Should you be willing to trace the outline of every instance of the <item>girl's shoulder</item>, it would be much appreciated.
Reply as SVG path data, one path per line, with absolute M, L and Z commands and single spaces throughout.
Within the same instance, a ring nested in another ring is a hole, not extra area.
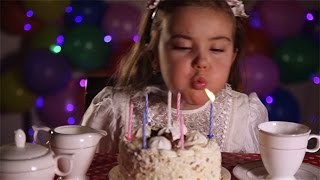
M 267 110 L 265 106 L 261 101 L 257 94 L 254 92 L 247 94 L 231 90 L 230 93 L 232 97 L 234 103 L 233 103 L 235 108 L 241 111 L 250 111 L 248 112 L 252 114 L 252 113 L 256 114 L 256 113 L 263 116 L 267 116 Z
M 119 99 L 126 97 L 130 95 L 125 91 L 121 89 L 113 87 L 114 86 L 106 86 L 94 97 L 93 101 L 94 103 L 98 103 L 100 101 L 107 99 L 114 99 L 121 98 Z
M 226 84 L 226 87 L 221 91 L 222 92 L 218 95 L 224 97 L 228 96 L 231 97 L 232 101 L 236 102 L 240 104 L 258 104 L 263 105 L 258 96 L 255 92 L 254 92 L 247 94 L 233 90 L 229 84 Z
M 234 100 L 242 102 L 246 102 L 251 103 L 258 102 L 262 103 L 258 96 L 255 92 L 252 92 L 248 94 L 242 93 L 234 90 L 230 90 L 230 91 L 229 95 L 230 94 Z

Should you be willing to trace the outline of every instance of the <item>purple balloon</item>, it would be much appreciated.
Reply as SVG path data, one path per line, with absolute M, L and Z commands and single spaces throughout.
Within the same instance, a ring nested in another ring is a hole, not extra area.
M 293 36 L 299 33 L 302 29 L 304 22 L 304 9 L 298 1 L 275 1 L 270 0 L 266 1 L 263 1 L 260 5 L 258 9 L 260 16 L 262 24 L 262 28 L 272 37 L 276 39 L 279 39 L 288 37 Z
M 40 95 L 45 95 L 52 94 L 61 89 L 65 87 L 70 80 L 72 74 L 72 70 L 65 57 L 61 55 L 55 54 L 47 50 L 37 50 L 27 55 L 23 68 L 23 72 L 24 80 L 27 86 L 36 93 Z
M 36 108 L 39 119 L 43 122 L 50 127 L 55 127 L 63 125 L 72 124 L 80 124 L 84 111 L 85 88 L 81 87 L 78 81 L 71 80 L 67 86 L 67 87 L 61 90 L 57 93 L 55 95 L 51 95 L 42 97 L 38 97 L 36 101 Z
M 277 66 L 273 61 L 273 60 L 266 56 L 258 54 L 251 54 L 253 55 L 246 56 L 241 62 L 240 67 L 241 77 L 243 81 L 244 85 L 244 89 L 245 93 L 256 92 L 260 97 L 264 97 L 268 95 L 277 87 L 278 87 L 280 81 L 279 78 L 279 71 Z
M 133 39 L 134 35 L 136 35 L 138 31 L 138 26 L 141 15 L 140 9 L 137 7 L 133 5 L 131 5 L 127 3 L 117 3 L 113 2 L 115 3 L 108 3 L 106 11 L 103 17 L 101 25 L 104 32 L 112 36 L 112 41 L 115 42 L 121 42 L 125 40 L 132 39 Z

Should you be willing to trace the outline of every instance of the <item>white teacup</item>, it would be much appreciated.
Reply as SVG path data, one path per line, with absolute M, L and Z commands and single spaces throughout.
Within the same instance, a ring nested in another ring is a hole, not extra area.
M 278 121 L 269 121 L 258 125 L 259 133 L 259 146 L 262 160 L 265 167 L 268 173 L 267 179 L 278 180 L 295 180 L 294 174 L 295 175 L 302 163 L 306 152 L 315 152 L 319 150 L 320 146 L 320 135 L 310 134 L 310 128 L 304 125 L 290 122 Z M 312 138 L 316 138 L 317 142 L 316 146 L 312 149 L 307 149 L 308 141 Z
M 53 129 L 46 127 L 39 127 L 33 126 L 34 132 L 34 139 L 37 140 L 37 135 L 39 131 L 45 131 L 49 132 L 50 136 L 50 140 L 49 141 L 50 147 L 55 154 L 72 154 L 74 158 L 73 159 L 73 168 L 71 172 L 67 176 L 61 177 L 58 179 L 75 180 L 86 180 L 89 178 L 85 175 L 92 161 L 98 144 L 101 138 L 108 134 L 103 130 L 93 129 L 89 127 L 77 125 L 67 125 L 65 126 L 60 126 Z M 59 168 L 60 168 L 66 171 L 70 169 L 70 162 L 62 159 L 58 162 Z

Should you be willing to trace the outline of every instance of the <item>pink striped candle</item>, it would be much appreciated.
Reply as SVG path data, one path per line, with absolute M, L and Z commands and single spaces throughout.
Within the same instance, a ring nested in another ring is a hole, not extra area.
M 168 95 L 167 104 L 168 102 L 167 107 L 167 114 L 168 118 L 167 127 L 170 128 L 172 127 L 171 114 L 172 99 L 172 94 L 170 90 L 168 91 Z
M 127 138 L 130 143 L 132 140 L 132 129 L 133 113 L 133 108 L 134 106 L 131 98 L 130 97 L 129 112 L 129 116 L 128 127 Z
M 180 122 L 180 108 L 181 98 L 181 94 L 179 91 L 177 94 L 177 100 L 176 104 L 177 108 L 176 106 L 177 110 L 177 121 Z

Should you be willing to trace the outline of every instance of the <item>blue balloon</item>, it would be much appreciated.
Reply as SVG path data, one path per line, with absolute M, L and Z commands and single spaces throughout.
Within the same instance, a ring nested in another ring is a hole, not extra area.
M 44 49 L 40 49 L 27 55 L 23 66 L 23 77 L 26 85 L 32 90 L 36 93 L 40 95 L 47 95 L 56 93 L 59 90 L 65 87 L 70 80 L 71 80 L 72 72 L 71 66 L 67 63 L 68 61 L 64 56 L 57 54 L 52 53 L 48 50 Z
M 299 104 L 295 97 L 288 91 L 281 88 L 277 88 L 270 94 L 272 95 L 267 96 L 266 99 L 262 101 L 266 107 L 268 111 L 269 119 L 271 121 L 287 121 L 299 123 L 300 121 L 300 109 Z
M 68 26 L 73 26 L 83 24 L 95 25 L 99 26 L 104 12 L 106 7 L 106 3 L 102 1 L 98 1 L 78 0 L 73 0 L 70 5 L 66 10 L 64 18 L 64 24 Z

